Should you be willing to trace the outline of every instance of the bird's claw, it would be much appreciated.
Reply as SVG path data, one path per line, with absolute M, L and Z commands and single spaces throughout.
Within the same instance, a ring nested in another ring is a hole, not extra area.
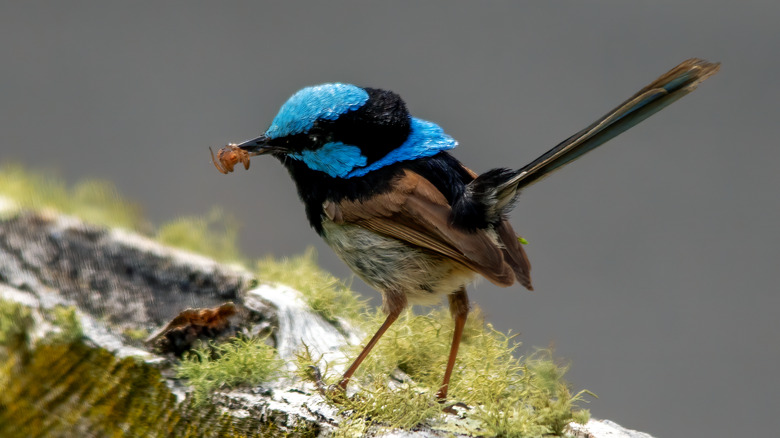
M 240 162 L 248 170 L 250 166 L 250 153 L 233 144 L 228 144 L 217 152 L 216 157 L 211 148 L 209 148 L 210 150 L 212 161 L 219 172 L 226 174 L 233 171 L 235 165 Z
M 460 416 L 463 413 L 458 410 L 470 410 L 470 407 L 464 403 L 461 402 L 457 402 L 443 407 L 442 411 L 448 414 Z M 439 400 L 439 404 L 444 404 L 445 400 Z M 461 409 L 455 409 L 459 407 Z
M 322 374 L 319 368 L 315 365 L 309 365 L 308 367 L 310 371 L 310 375 L 316 387 L 318 392 L 326 398 L 329 389 L 322 379 Z
M 320 368 L 314 365 L 309 365 L 310 377 L 313 381 L 319 394 L 325 398 L 337 403 L 338 403 L 341 398 L 345 396 L 346 392 L 344 382 L 334 385 L 328 385 L 324 382 Z

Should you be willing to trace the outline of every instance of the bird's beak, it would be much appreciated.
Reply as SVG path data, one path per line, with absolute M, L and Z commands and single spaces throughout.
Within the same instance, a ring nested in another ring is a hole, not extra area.
M 239 144 L 229 144 L 219 150 L 216 156 L 210 147 L 212 161 L 217 170 L 224 174 L 232 172 L 236 164 L 242 163 L 245 169 L 249 169 L 250 163 L 250 157 L 258 155 L 271 154 L 282 154 L 287 153 L 286 149 L 282 147 L 269 145 L 267 136 L 263 135 L 254 139 L 243 142 Z
M 265 135 L 261 135 L 261 136 L 254 139 L 245 141 L 235 145 L 238 148 L 247 152 L 251 155 L 260 155 L 267 154 L 280 151 L 280 148 L 268 145 L 267 143 L 269 139 Z

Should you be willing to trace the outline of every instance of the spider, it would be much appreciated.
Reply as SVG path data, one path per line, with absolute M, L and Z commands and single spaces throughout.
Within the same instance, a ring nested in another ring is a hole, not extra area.
M 250 165 L 250 153 L 240 148 L 234 144 L 229 144 L 220 149 L 215 157 L 212 149 L 210 148 L 212 161 L 215 166 L 221 173 L 226 174 L 233 171 L 235 165 L 240 162 L 244 165 L 245 169 L 249 169 Z

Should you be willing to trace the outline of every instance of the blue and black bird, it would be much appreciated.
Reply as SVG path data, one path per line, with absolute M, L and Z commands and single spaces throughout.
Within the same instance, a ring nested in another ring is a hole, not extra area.
M 437 397 L 444 400 L 470 305 L 465 287 L 479 275 L 504 288 L 517 283 L 532 290 L 529 259 L 507 218 L 521 190 L 626 130 L 695 89 L 698 84 L 719 70 L 719 64 L 692 58 L 673 68 L 603 117 L 518 170 L 499 168 L 477 175 L 448 153 L 459 144 L 437 124 L 411 117 L 403 100 L 393 92 L 338 83 L 307 87 L 295 93 L 282 107 L 263 136 L 224 147 L 213 161 L 220 171 L 227 174 L 240 161 L 248 169 L 250 156 L 269 154 L 280 160 L 294 181 L 312 227 L 358 276 L 381 293 L 386 320 L 345 373 L 338 387 L 342 390 L 380 337 L 409 304 L 435 304 L 446 294 L 455 323 L 451 352 Z

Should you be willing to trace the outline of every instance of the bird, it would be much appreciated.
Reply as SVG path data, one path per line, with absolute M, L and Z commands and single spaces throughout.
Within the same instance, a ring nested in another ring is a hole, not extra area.
M 449 152 L 459 144 L 437 124 L 411 116 L 404 101 L 395 92 L 343 83 L 328 83 L 300 89 L 284 103 L 266 131 L 258 137 L 222 148 L 211 160 L 220 172 L 228 174 L 239 161 L 248 170 L 250 156 L 272 155 L 288 170 L 303 203 L 309 224 L 358 277 L 381 293 L 385 320 L 332 390 L 344 392 L 355 371 L 403 310 L 412 304 L 437 304 L 447 295 L 454 324 L 450 352 L 437 399 L 445 401 L 470 303 L 465 287 L 480 276 L 499 286 L 507 288 L 517 283 L 532 291 L 529 258 L 507 217 L 524 189 L 632 127 L 688 93 L 719 70 L 721 65 L 692 57 L 669 70 L 602 117 L 519 169 L 497 168 L 478 174 L 466 167 Z

